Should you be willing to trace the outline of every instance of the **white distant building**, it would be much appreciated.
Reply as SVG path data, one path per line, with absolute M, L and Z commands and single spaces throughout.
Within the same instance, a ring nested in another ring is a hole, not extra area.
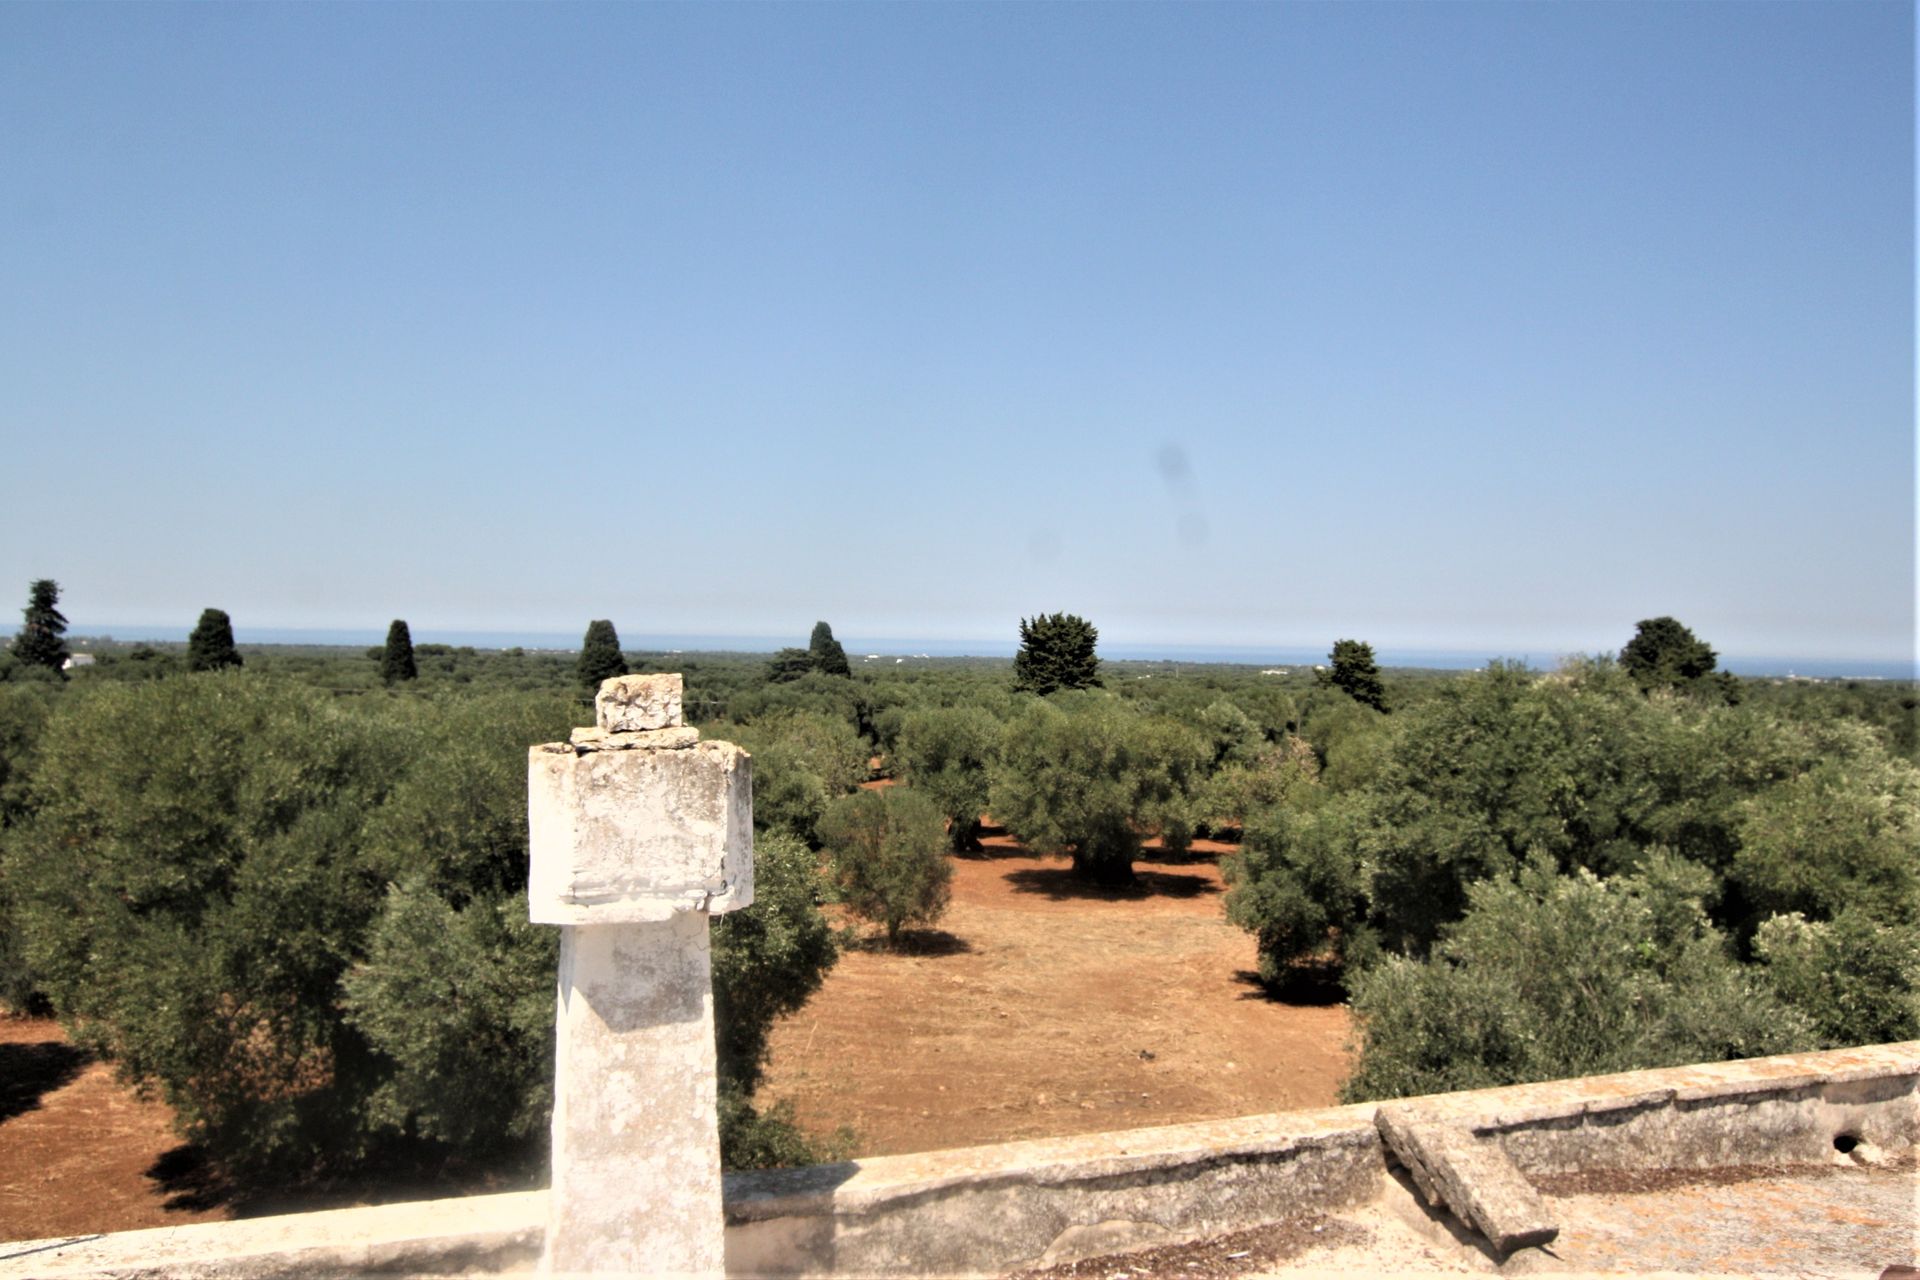
M 62 665 L 62 670 L 67 670 L 95 665 L 96 660 L 95 655 L 86 653 L 70 655 Z

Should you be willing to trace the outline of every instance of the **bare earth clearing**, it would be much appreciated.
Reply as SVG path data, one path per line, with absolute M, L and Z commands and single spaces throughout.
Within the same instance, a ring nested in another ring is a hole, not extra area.
M 848 951 L 808 1007 L 776 1028 L 764 1098 L 792 1100 L 802 1123 L 822 1135 L 851 1125 L 857 1154 L 891 1154 L 1328 1105 L 1347 1069 L 1345 1007 L 1274 1002 L 1252 980 L 1254 940 L 1224 920 L 1217 856 L 1226 847 L 1202 842 L 1189 860 L 1141 862 L 1139 888 L 1118 891 L 1081 884 L 1064 859 L 1034 859 L 1003 835 L 989 833 L 986 853 L 956 859 L 951 906 L 937 929 L 913 934 L 900 954 L 869 946 Z M 192 1160 L 171 1129 L 169 1109 L 116 1083 L 109 1068 L 73 1051 L 52 1021 L 0 1017 L 0 1241 L 178 1224 L 231 1216 L 231 1206 L 193 1193 Z
M 804 1127 L 822 1134 L 851 1125 L 857 1154 L 892 1154 L 1330 1105 L 1347 1068 L 1348 1012 L 1341 1004 L 1286 1004 L 1270 1000 L 1254 982 L 1255 940 L 1224 919 L 1218 855 L 1230 847 L 1201 841 L 1189 859 L 1166 862 L 1152 849 L 1138 866 L 1139 888 L 1118 891 L 1080 883 L 1065 859 L 1030 857 L 1005 835 L 988 834 L 985 854 L 956 858 L 951 905 L 936 929 L 918 934 L 899 955 L 877 947 L 846 952 L 810 1005 L 776 1028 L 763 1098 L 791 1100 Z
M 188 1223 L 229 1216 L 223 1210 L 185 1206 L 192 1197 L 169 1194 L 148 1172 L 182 1144 L 171 1128 L 171 1112 L 162 1102 L 143 1100 L 115 1080 L 110 1068 L 73 1049 L 52 1020 L 0 1017 L 0 1240 L 27 1239 Z

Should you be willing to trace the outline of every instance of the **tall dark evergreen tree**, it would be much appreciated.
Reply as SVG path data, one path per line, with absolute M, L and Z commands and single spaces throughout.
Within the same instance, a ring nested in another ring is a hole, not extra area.
M 576 669 L 580 680 L 591 693 L 606 679 L 627 674 L 628 670 L 614 624 L 609 620 L 592 620 L 586 631 Z
M 847 676 L 851 674 L 850 664 L 843 647 L 834 637 L 828 622 L 821 621 L 816 623 L 811 634 L 809 648 L 813 669 L 824 674 Z
M 1101 686 L 1096 652 L 1097 630 L 1091 623 L 1077 616 L 1061 613 L 1020 620 L 1021 647 L 1014 661 L 1014 689 L 1044 695 L 1060 690 Z
M 187 658 L 189 670 L 199 672 L 241 667 L 242 659 L 236 648 L 229 616 L 225 611 L 215 608 L 207 608 L 203 612 L 188 640 Z
M 395 619 L 390 625 L 382 657 L 382 674 L 384 682 L 390 686 L 402 681 L 410 681 L 417 678 L 418 672 L 408 624 L 405 620 Z
M 1329 682 L 1363 704 L 1385 713 L 1389 710 L 1385 692 L 1370 644 L 1348 639 L 1335 641 L 1330 655 L 1331 671 Z
M 29 603 L 23 610 L 24 624 L 11 646 L 12 655 L 23 664 L 43 666 L 61 672 L 70 654 L 62 639 L 68 622 L 57 608 L 60 588 L 55 580 L 44 579 L 31 582 Z
M 1676 687 L 1712 673 L 1718 663 L 1715 651 L 1688 628 L 1669 615 L 1637 622 L 1635 635 L 1620 652 L 1619 662 L 1645 690 L 1663 686 Z

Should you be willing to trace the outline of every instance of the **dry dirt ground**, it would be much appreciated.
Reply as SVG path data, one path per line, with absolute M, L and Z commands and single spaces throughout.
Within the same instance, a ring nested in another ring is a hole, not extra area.
M 1120 891 L 1082 884 L 1064 859 L 1030 857 L 1003 833 L 989 833 L 984 854 L 956 858 L 951 906 L 936 928 L 913 936 L 899 954 L 875 945 L 847 951 L 808 1006 L 776 1028 L 763 1098 L 791 1100 L 802 1126 L 821 1134 L 849 1125 L 856 1155 L 892 1154 L 1330 1105 L 1347 1068 L 1348 1010 L 1332 1001 L 1291 1004 L 1270 999 L 1253 980 L 1254 939 L 1224 919 L 1218 858 L 1229 846 L 1200 841 L 1191 857 L 1168 862 L 1154 850 L 1137 867 L 1140 886 Z
M 956 858 L 951 907 L 936 929 L 910 934 L 900 953 L 866 945 L 847 951 L 809 1006 L 776 1028 L 764 1098 L 792 1100 L 803 1124 L 824 1135 L 846 1125 L 855 1132 L 853 1154 L 893 1154 L 1016 1139 L 1127 1128 L 1330 1104 L 1346 1068 L 1347 1009 L 1332 1002 L 1290 1004 L 1269 999 L 1252 980 L 1253 939 L 1224 920 L 1217 857 L 1225 847 L 1202 842 L 1189 859 L 1142 861 L 1138 887 L 1119 891 L 1080 884 L 1065 860 L 1030 857 L 1004 835 L 989 831 L 984 854 Z M 192 1157 L 173 1132 L 165 1104 L 140 1098 L 69 1045 L 51 1020 L 0 1017 L 0 1241 L 178 1224 L 230 1216 L 230 1205 L 193 1194 Z
M 151 1175 L 180 1162 L 181 1141 L 172 1131 L 170 1110 L 160 1102 L 143 1100 L 115 1081 L 110 1069 L 71 1047 L 51 1020 L 0 1016 L 0 1240 L 28 1239 L 186 1223 L 228 1216 L 224 1210 L 189 1206 Z

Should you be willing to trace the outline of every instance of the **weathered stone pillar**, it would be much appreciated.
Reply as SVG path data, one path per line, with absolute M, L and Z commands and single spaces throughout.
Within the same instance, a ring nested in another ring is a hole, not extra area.
M 707 916 L 752 904 L 750 758 L 731 743 L 699 741 L 698 730 L 682 726 L 679 674 L 610 678 L 597 693 L 595 728 L 574 730 L 572 741 L 532 747 L 529 760 L 530 919 L 562 926 L 550 1204 L 543 1268 L 549 1272 L 720 1276 L 723 1265 L 723 1213 L 716 1116 L 716 1073 Z

